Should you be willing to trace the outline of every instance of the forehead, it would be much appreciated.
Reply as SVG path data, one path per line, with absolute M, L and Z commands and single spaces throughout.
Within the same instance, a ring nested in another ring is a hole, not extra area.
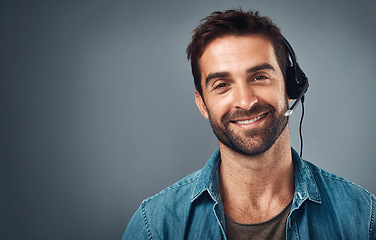
M 260 35 L 247 35 L 245 36 L 226 36 L 218 38 L 209 43 L 205 49 L 199 61 L 201 72 L 201 78 L 205 78 L 205 76 L 211 72 L 222 71 L 244 71 L 247 69 L 257 65 L 267 63 L 273 66 L 277 69 L 279 69 L 278 63 L 272 43 L 266 38 Z

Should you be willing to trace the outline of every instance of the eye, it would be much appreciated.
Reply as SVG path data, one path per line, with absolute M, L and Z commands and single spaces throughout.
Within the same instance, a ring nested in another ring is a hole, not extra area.
M 268 77 L 263 75 L 259 75 L 255 77 L 254 77 L 253 81 L 257 81 L 264 80 L 268 79 Z
M 220 89 L 225 87 L 229 85 L 228 84 L 224 82 L 222 82 L 220 83 L 215 86 L 214 85 L 214 89 Z

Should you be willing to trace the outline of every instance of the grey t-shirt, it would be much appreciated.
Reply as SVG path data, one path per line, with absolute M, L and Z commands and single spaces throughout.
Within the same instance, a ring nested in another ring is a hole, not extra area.
M 266 239 L 274 239 L 272 240 L 286 239 L 286 226 L 287 218 L 289 214 L 292 202 L 290 202 L 278 215 L 269 220 L 265 222 L 254 224 L 244 224 L 238 223 L 226 215 L 225 214 L 226 228 L 226 235 L 228 240 L 244 240 L 255 239 L 259 240 Z

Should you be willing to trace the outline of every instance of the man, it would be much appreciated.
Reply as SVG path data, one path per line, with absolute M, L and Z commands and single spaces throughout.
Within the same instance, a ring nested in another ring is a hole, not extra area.
M 292 98 L 300 98 L 306 91 L 308 83 L 302 83 L 305 87 L 294 94 L 289 82 L 291 71 L 289 57 L 294 58 L 293 54 L 278 28 L 266 17 L 260 17 L 257 13 L 231 10 L 224 12 L 215 12 L 203 20 L 196 29 L 187 50 L 188 57 L 191 61 L 196 90 L 195 95 L 196 103 L 202 115 L 210 121 L 213 131 L 218 138 L 219 150 L 213 154 L 204 168 L 188 176 L 154 196 L 143 201 L 127 226 L 123 239 L 376 239 L 376 200 L 375 196 L 356 185 L 321 169 L 308 162 L 302 160 L 290 146 L 288 119 L 285 115 L 288 110 L 288 104 Z M 294 66 L 293 82 L 296 74 L 303 74 L 298 66 Z M 299 76 L 306 82 L 305 76 Z

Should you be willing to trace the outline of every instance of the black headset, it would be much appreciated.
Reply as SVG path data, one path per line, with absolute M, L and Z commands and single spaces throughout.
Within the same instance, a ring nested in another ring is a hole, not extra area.
M 287 67 L 286 72 L 286 77 L 285 81 L 287 93 L 290 99 L 296 99 L 295 103 L 292 105 L 285 115 L 290 116 L 295 109 L 299 101 L 304 101 L 304 95 L 308 89 L 309 84 L 308 79 L 305 74 L 302 70 L 297 62 L 295 53 L 293 49 L 287 40 L 283 37 L 283 42 L 288 52 L 291 59 L 291 65 Z
M 293 49 L 287 40 L 283 37 L 283 42 L 290 56 L 292 65 L 288 66 L 286 70 L 286 77 L 285 81 L 286 89 L 288 95 L 290 99 L 297 99 L 287 111 L 286 110 L 285 116 L 288 117 L 292 114 L 300 100 L 302 104 L 302 113 L 300 121 L 299 131 L 301 144 L 300 153 L 300 157 L 302 157 L 303 149 L 302 123 L 304 116 L 304 95 L 308 89 L 309 84 L 308 79 L 305 74 L 300 67 L 297 62 L 295 53 Z

